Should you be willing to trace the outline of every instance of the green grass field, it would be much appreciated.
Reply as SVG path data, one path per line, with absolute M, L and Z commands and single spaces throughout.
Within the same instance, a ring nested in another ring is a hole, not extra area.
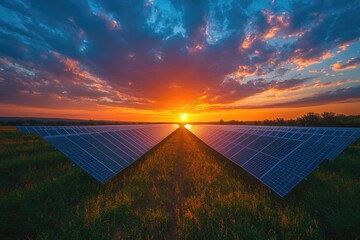
M 184 128 L 180 128 L 135 163 L 106 184 L 102 186 L 38 136 L 21 134 L 12 127 L 1 127 L 0 134 L 0 239 L 355 239 L 360 238 L 360 142 L 353 144 L 333 162 L 325 162 L 285 198 L 281 198 L 240 168 L 208 147 Z

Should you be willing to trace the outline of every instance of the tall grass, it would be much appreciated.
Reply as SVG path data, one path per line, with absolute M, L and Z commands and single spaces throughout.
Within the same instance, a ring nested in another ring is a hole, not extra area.
M 98 183 L 71 163 L 66 157 L 35 135 L 24 135 L 11 128 L 0 128 L 0 239 L 172 239 L 323 239 L 358 238 L 360 234 L 360 160 L 360 146 L 359 142 L 351 146 L 333 162 L 325 162 L 292 192 L 286 198 L 280 198 L 243 170 L 205 145 L 184 128 L 178 130 L 131 166 L 103 186 Z

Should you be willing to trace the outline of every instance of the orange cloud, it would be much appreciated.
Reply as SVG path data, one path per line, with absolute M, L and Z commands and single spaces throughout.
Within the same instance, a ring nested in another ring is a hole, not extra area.
M 76 76 L 76 77 L 73 82 L 73 83 L 87 86 L 88 88 L 92 88 L 97 91 L 104 92 L 109 92 L 112 88 L 111 86 L 107 84 L 107 82 L 96 76 L 92 74 L 88 71 L 84 69 L 80 62 L 63 56 L 57 52 L 53 52 L 54 56 L 59 59 L 59 61 L 65 65 L 65 71 L 66 71 L 70 72 Z
M 264 36 L 265 40 L 266 39 L 272 38 L 276 36 L 280 30 L 280 28 L 276 26 L 273 27 L 268 30 L 268 31 Z
M 339 47 L 342 51 L 344 51 L 351 45 L 349 44 L 344 44 Z
M 295 57 L 292 58 L 287 62 L 292 63 L 296 63 L 300 68 L 297 70 L 301 70 L 305 67 L 320 63 L 324 60 L 334 57 L 334 53 L 333 55 L 330 51 L 323 52 L 321 56 L 318 57 L 306 58 L 303 57 L 304 54 L 301 49 L 297 49 L 296 51 L 295 49 Z
M 339 62 L 338 62 L 334 64 L 330 66 L 332 66 L 332 70 L 337 71 L 342 71 L 352 69 L 356 69 L 357 67 L 360 63 L 360 57 L 353 57 L 355 58 L 350 58 L 347 62 L 343 64 Z
M 360 80 L 355 80 L 349 79 L 347 80 L 342 80 L 334 82 L 324 82 L 326 83 L 319 81 L 321 80 L 316 80 L 314 85 L 310 87 L 319 88 L 326 88 L 342 86 L 342 85 L 354 83 L 360 83 Z
M 205 49 L 205 45 L 203 44 L 199 44 L 201 43 L 197 44 L 196 45 L 191 47 L 187 47 L 188 52 L 193 53 L 195 53 L 201 51 Z
M 256 36 L 253 36 L 249 34 L 247 34 L 243 42 L 240 47 L 243 49 L 249 49 L 256 38 Z
M 262 74 L 262 70 L 257 66 L 251 67 L 245 65 L 243 66 L 239 66 L 237 70 L 237 71 L 234 72 L 228 75 L 228 77 L 233 78 L 239 78 L 241 79 L 245 77 L 254 76 L 258 76 Z
M 280 15 L 277 16 L 266 10 L 263 11 L 263 13 L 266 17 L 267 19 L 267 23 L 271 26 L 266 32 L 263 36 L 266 39 L 274 38 L 275 37 L 284 29 L 290 25 L 289 17 L 287 13 L 285 12 L 284 12 Z

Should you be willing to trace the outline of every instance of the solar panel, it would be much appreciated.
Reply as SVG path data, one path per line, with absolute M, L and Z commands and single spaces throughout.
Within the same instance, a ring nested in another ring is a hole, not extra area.
M 309 174 L 325 159 L 333 160 L 350 144 L 355 141 L 360 137 L 360 129 L 352 128 L 330 128 L 308 127 L 286 127 L 268 126 L 216 125 L 188 125 L 187 128 L 204 142 L 229 159 L 255 177 L 279 195 L 283 197 L 289 193 L 297 184 Z
M 102 183 L 106 182 L 135 161 L 145 153 L 160 142 L 179 127 L 177 124 L 145 124 L 143 125 L 122 125 L 100 126 L 20 126 L 16 128 L 25 133 L 34 133 L 39 135 L 57 149 L 63 153 L 70 159 L 85 171 Z

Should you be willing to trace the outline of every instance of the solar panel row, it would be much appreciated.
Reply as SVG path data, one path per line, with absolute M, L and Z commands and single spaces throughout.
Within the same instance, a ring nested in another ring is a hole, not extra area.
M 333 159 L 345 149 L 348 145 L 356 140 L 360 137 L 360 130 L 352 128 L 325 128 L 303 127 L 285 127 L 251 126 L 207 125 L 190 125 L 187 128 L 208 145 L 240 166 L 270 188 L 279 195 L 283 197 L 289 192 L 303 179 L 309 174 L 325 159 Z
M 148 125 L 124 125 L 102 126 L 66 126 L 62 127 L 56 126 L 38 126 L 32 127 L 22 126 L 16 128 L 25 133 L 36 133 L 68 157 L 84 170 L 103 184 L 131 164 L 141 156 L 160 142 L 171 133 L 178 128 L 177 124 L 150 124 Z
M 145 125 L 107 125 L 85 126 L 18 126 L 17 129 L 25 133 L 35 133 L 43 137 L 60 135 L 69 134 L 76 134 L 96 132 L 101 132 L 112 131 L 122 129 L 132 129 L 136 128 L 136 129 L 144 127 L 153 126 L 158 126 L 156 125 L 147 125 L 143 124 Z

